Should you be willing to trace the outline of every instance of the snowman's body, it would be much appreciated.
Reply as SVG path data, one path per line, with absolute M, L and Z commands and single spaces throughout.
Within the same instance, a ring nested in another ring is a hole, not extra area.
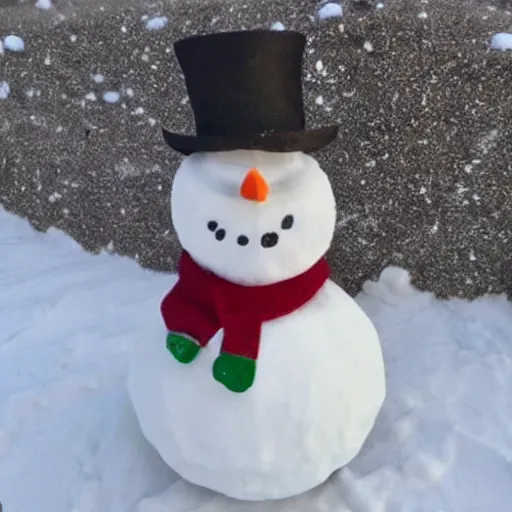
M 156 448 L 166 463 L 187 480 L 238 499 L 249 500 L 280 499 L 301 493 L 318 485 L 356 456 L 373 426 L 385 396 L 384 368 L 378 336 L 370 321 L 354 301 L 332 281 L 327 280 L 311 300 L 292 313 L 263 324 L 255 382 L 245 393 L 233 393 L 212 378 L 212 366 L 222 347 L 223 330 L 217 333 L 190 364 L 181 364 L 170 355 L 165 345 L 166 328 L 156 316 L 152 328 L 135 347 L 129 377 L 129 392 L 145 436 Z M 326 252 L 333 236 L 336 212 L 331 188 L 327 178 L 314 159 L 301 153 L 275 154 L 253 151 L 236 151 L 223 154 L 206 154 L 188 158 L 179 170 L 175 179 L 172 202 L 174 224 L 183 246 L 199 264 L 228 280 L 254 286 L 291 278 L 308 269 Z M 265 204 L 254 204 L 239 198 L 238 191 L 248 168 L 257 167 L 265 177 L 271 192 Z M 262 247 L 264 233 L 276 233 L 280 241 L 272 247 Z M 206 227 L 213 220 L 226 233 L 219 241 Z M 279 224 L 286 215 L 293 215 L 295 229 L 278 230 Z M 252 242 L 242 247 L 235 242 L 242 233 Z

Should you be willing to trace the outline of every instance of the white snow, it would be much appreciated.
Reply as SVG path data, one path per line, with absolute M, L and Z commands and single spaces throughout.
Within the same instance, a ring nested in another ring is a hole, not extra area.
M 125 387 L 127 360 L 131 347 L 127 340 L 146 314 L 151 314 L 176 278 L 142 269 L 134 260 L 106 254 L 89 255 L 68 237 L 53 228 L 46 234 L 37 232 L 24 221 L 0 209 L 0 499 L 5 511 L 70 512 L 397 512 L 510 512 L 512 493 L 512 306 L 503 296 L 487 296 L 472 302 L 460 300 L 440 301 L 411 287 L 407 272 L 391 267 L 383 272 L 378 282 L 368 282 L 356 300 L 373 320 L 381 336 L 387 366 L 388 396 L 378 422 L 360 456 L 319 488 L 287 501 L 243 504 L 186 483 L 169 470 L 142 437 L 127 398 Z M 168 487 L 174 484 L 164 495 L 139 501 Z
M 52 0 L 37 0 L 35 4 L 35 8 L 36 7 L 43 10 L 49 10 L 53 7 L 52 2 Z
M 23 52 L 25 49 L 25 45 L 24 40 L 20 37 L 12 34 L 5 37 L 3 41 L 3 45 L 5 49 L 14 52 Z
M 120 93 L 115 91 L 108 91 L 103 94 L 103 98 L 106 103 L 108 103 L 112 104 L 117 103 L 120 99 Z
M 341 4 L 336 3 L 332 2 L 329 2 L 322 5 L 318 10 L 318 19 L 324 20 L 329 18 L 333 18 L 342 17 L 343 13 L 343 8 Z
M 159 17 L 154 17 L 146 21 L 145 22 L 146 29 L 151 31 L 163 29 L 167 24 L 169 19 L 165 16 L 157 16 Z
M 276 22 L 271 26 L 271 30 L 280 31 L 284 31 L 285 29 L 285 27 L 283 23 L 281 22 Z
M 48 199 L 50 203 L 54 203 L 59 200 L 62 199 L 62 195 L 58 192 L 53 192 L 48 198 Z
M 40 97 L 41 95 L 41 90 L 39 89 L 30 88 L 25 93 L 27 97 L 32 98 L 35 96 L 36 97 Z
M 101 84 L 103 83 L 105 79 L 103 75 L 98 73 L 99 74 L 95 74 L 91 77 L 94 83 L 95 82 L 97 84 Z
M 0 84 L 0 100 L 3 100 L 7 99 L 10 93 L 10 88 L 8 83 L 4 81 L 1 81 Z
M 492 37 L 491 42 L 491 49 L 506 51 L 504 50 L 512 50 L 512 33 L 497 33 Z
M 369 41 L 365 41 L 363 45 L 364 50 L 368 52 L 369 53 L 373 52 L 374 50 L 373 44 Z

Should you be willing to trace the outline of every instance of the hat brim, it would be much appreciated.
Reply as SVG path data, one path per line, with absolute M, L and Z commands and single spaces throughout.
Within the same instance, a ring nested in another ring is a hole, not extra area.
M 212 152 L 229 151 L 241 149 L 275 152 L 291 152 L 300 151 L 306 153 L 318 151 L 336 139 L 339 129 L 338 125 L 325 127 L 311 130 L 295 131 L 274 131 L 269 133 L 232 135 L 223 137 L 217 136 L 193 136 L 174 133 L 162 128 L 163 137 L 165 141 L 172 149 L 186 156 L 198 152 Z

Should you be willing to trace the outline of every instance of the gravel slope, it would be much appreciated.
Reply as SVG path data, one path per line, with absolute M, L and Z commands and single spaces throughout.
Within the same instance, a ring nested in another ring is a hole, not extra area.
M 398 264 L 412 270 L 414 284 L 439 294 L 473 297 L 489 291 L 500 292 L 512 289 L 511 241 L 512 223 L 511 177 L 512 169 L 512 52 L 488 52 L 488 42 L 494 32 L 512 31 L 511 1 L 496 1 L 492 10 L 484 2 L 391 0 L 378 10 L 376 2 L 346 2 L 343 19 L 315 20 L 316 2 L 296 0 L 144 2 L 54 1 L 54 9 L 43 11 L 28 2 L 2 1 L 0 9 L 0 36 L 14 33 L 25 39 L 26 52 L 0 54 L 0 82 L 8 81 L 11 95 L 0 103 L 0 204 L 30 220 L 39 230 L 54 225 L 68 232 L 86 248 L 95 251 L 103 247 L 135 257 L 147 268 L 173 269 L 179 249 L 170 222 L 168 200 L 171 178 L 179 160 L 160 140 L 160 124 L 179 130 L 194 130 L 182 79 L 172 53 L 172 41 L 190 33 L 271 26 L 276 21 L 309 34 L 310 42 L 305 67 L 307 113 L 311 127 L 336 121 L 343 124 L 339 140 L 318 155 L 333 181 L 339 203 L 340 221 L 331 258 L 337 280 L 351 293 L 356 293 L 364 280 L 376 276 L 387 264 Z M 167 15 L 169 23 L 161 30 L 147 31 L 141 16 Z M 111 105 L 101 98 L 106 91 L 121 92 L 120 101 Z M 91 77 L 102 74 L 105 82 L 97 84 Z

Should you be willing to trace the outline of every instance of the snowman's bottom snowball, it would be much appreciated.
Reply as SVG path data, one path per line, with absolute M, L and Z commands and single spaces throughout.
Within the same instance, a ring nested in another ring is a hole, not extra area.
M 240 500 L 257 500 L 280 499 L 300 494 L 322 483 L 334 472 L 356 456 L 373 426 L 385 396 L 384 369 L 379 341 L 373 326 L 354 300 L 330 280 L 311 302 L 293 314 L 264 325 L 255 383 L 247 392 L 239 394 L 230 391 L 213 379 L 212 365 L 220 349 L 221 331 L 191 364 L 180 364 L 168 353 L 165 346 L 166 333 L 158 316 L 148 320 L 144 338 L 136 341 L 128 382 L 129 392 L 143 432 L 168 465 L 188 481 Z

